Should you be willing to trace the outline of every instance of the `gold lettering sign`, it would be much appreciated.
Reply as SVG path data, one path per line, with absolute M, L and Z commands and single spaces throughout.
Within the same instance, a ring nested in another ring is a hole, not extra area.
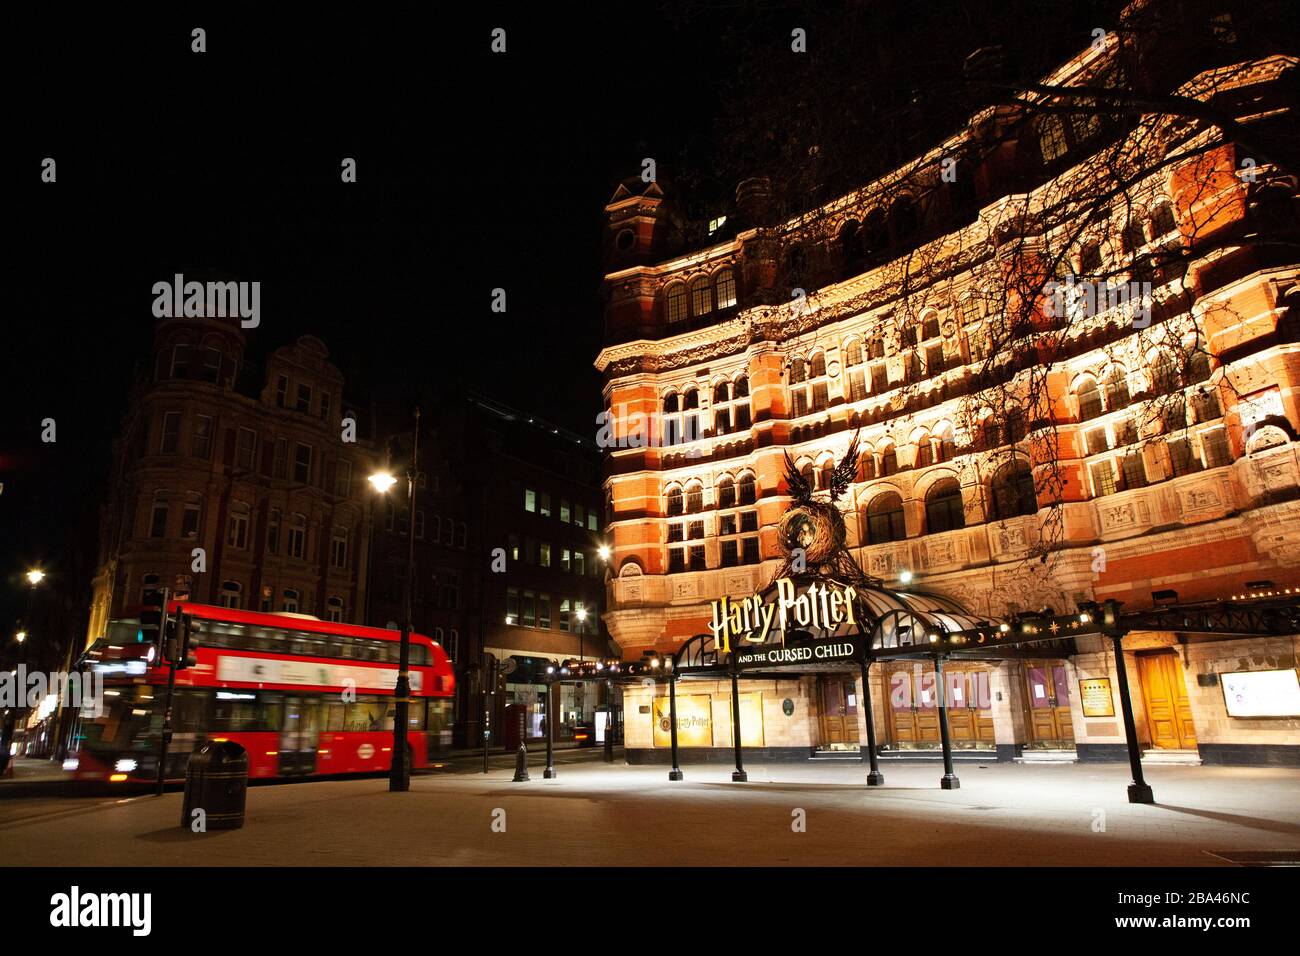
M 1115 716 L 1110 682 L 1109 678 L 1080 679 L 1080 696 L 1083 713 L 1085 717 L 1111 717 Z
M 793 624 L 800 629 L 833 631 L 844 625 L 854 625 L 855 589 L 830 582 L 812 582 L 799 594 L 791 578 L 782 578 L 776 581 L 776 603 L 767 603 L 757 594 L 738 600 L 727 597 L 711 602 L 712 620 L 710 625 L 718 650 L 730 653 L 732 639 L 757 644 L 765 643 L 774 626 L 784 636 Z

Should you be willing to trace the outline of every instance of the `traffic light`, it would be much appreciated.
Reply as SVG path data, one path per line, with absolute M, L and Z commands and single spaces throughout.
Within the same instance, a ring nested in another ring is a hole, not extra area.
M 158 650 L 154 660 L 160 660 L 166 653 L 163 623 L 166 616 L 166 608 L 168 601 L 167 589 L 149 589 L 144 592 L 139 616 L 140 620 L 140 638 L 143 643 L 151 644 Z
M 195 666 L 197 662 L 196 649 L 201 646 L 201 622 L 188 615 L 177 614 L 175 624 L 180 636 L 180 651 L 177 660 L 177 670 Z

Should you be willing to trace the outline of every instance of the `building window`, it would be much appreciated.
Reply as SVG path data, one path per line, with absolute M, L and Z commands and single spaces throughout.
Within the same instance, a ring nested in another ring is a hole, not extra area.
M 925 498 L 926 512 L 926 533 L 940 533 L 964 528 L 964 506 L 959 483 L 956 479 L 948 478 L 935 482 L 928 491 Z
M 1049 163 L 1064 155 L 1068 149 L 1064 125 L 1059 117 L 1054 115 L 1045 115 L 1038 118 L 1039 145 L 1044 162 Z
M 684 321 L 688 316 L 688 298 L 686 286 L 681 283 L 675 283 L 668 288 L 666 296 L 667 319 L 670 324 Z
M 248 504 L 237 502 L 232 505 L 229 519 L 227 545 L 233 548 L 241 550 L 247 549 L 250 518 Z
M 269 585 L 264 585 L 261 590 L 259 606 L 260 611 L 269 613 L 273 611 L 274 607 L 274 588 Z
M 352 465 L 349 460 L 341 459 L 336 463 L 335 482 L 335 496 L 345 498 L 350 497 L 351 485 Z
M 520 603 L 518 590 L 514 588 L 508 588 L 506 598 L 506 607 L 505 624 L 516 627 L 519 623 L 519 613 Z
M 331 566 L 340 569 L 345 569 L 348 565 L 348 537 L 346 528 L 337 527 L 333 529 L 331 540 Z
M 181 412 L 165 412 L 163 418 L 163 425 L 160 446 L 160 454 L 173 454 L 177 453 L 181 416 Z
M 573 566 L 574 572 L 580 575 L 584 574 L 585 553 L 581 551 L 574 551 L 572 556 L 573 560 Z
M 282 593 L 282 611 L 292 613 L 298 613 L 300 605 L 300 593 L 297 589 L 285 588 Z
M 694 441 L 700 437 L 698 418 L 699 400 L 698 391 L 693 388 L 689 388 L 680 394 L 670 393 L 664 396 L 661 410 L 662 441 L 663 445 L 670 446 Z
M 181 538 L 193 540 L 198 537 L 201 513 L 201 498 L 197 495 L 191 494 L 186 497 L 182 519 Z
M 327 601 L 327 620 L 340 623 L 344 621 L 343 612 L 343 603 L 342 599 L 336 596 L 330 596 Z
M 1087 376 L 1078 386 L 1077 395 L 1079 406 L 1078 418 L 1080 422 L 1090 420 L 1099 416 L 1103 413 L 1102 399 L 1095 380 Z
M 1094 497 L 1101 497 L 1115 493 L 1117 489 L 1114 467 L 1110 459 L 1103 460 L 1092 463 L 1089 470 L 1092 481 Z
M 735 280 L 733 271 L 729 268 L 722 268 L 717 274 L 715 280 L 716 302 L 718 310 L 726 309 L 735 306 L 737 302 Z
M 1233 460 L 1230 448 L 1227 441 L 1226 431 L 1222 428 L 1206 429 L 1199 434 L 1206 468 L 1214 468 L 1231 464 Z
M 322 421 L 329 422 L 332 400 L 330 392 L 322 392 L 320 404 L 320 417 Z
M 539 548 L 539 563 L 541 567 L 546 568 L 551 567 L 551 544 L 547 542 L 541 542 Z
M 906 532 L 902 499 L 897 492 L 885 492 L 874 497 L 868 506 L 866 518 L 868 543 L 875 544 L 905 540 Z
M 748 504 L 752 504 L 756 502 L 756 484 L 755 477 L 751 474 L 744 474 L 739 481 L 739 503 L 743 505 Z
M 269 514 L 268 520 L 266 550 L 269 555 L 274 555 L 278 554 L 279 548 L 279 543 L 281 519 L 281 511 L 272 509 Z
M 287 461 L 288 455 L 287 440 L 282 438 L 277 438 L 274 443 L 272 477 L 278 479 L 285 479 L 287 476 Z
M 545 593 L 538 594 L 538 616 L 537 627 L 549 630 L 551 627 L 551 616 L 550 612 L 551 604 L 551 600 L 549 595 Z
M 1144 487 L 1147 483 L 1145 469 L 1142 456 L 1139 452 L 1130 452 L 1123 455 L 1120 459 L 1121 470 L 1125 489 L 1134 489 Z
M 713 393 L 714 430 L 715 434 L 726 434 L 750 428 L 751 423 L 748 382 L 747 377 L 742 375 L 733 382 L 722 380 L 715 385 Z
M 1107 411 L 1113 411 L 1126 407 L 1130 401 L 1130 396 L 1126 372 L 1119 367 L 1115 367 L 1108 373 L 1105 384 Z
M 534 592 L 528 591 L 522 592 L 521 622 L 524 627 L 532 627 L 536 626 L 536 596 Z
M 571 508 L 569 500 L 565 498 L 561 498 L 560 503 L 559 520 L 564 523 L 568 524 L 571 520 Z
M 310 386 L 305 384 L 300 383 L 297 387 L 296 396 L 295 410 L 302 413 L 307 414 L 311 414 L 312 396 L 312 390 Z
M 293 481 L 298 484 L 307 485 L 311 483 L 312 461 L 313 450 L 311 446 L 301 443 L 295 443 L 295 450 L 293 468 Z
M 551 517 L 551 499 L 549 493 L 545 492 L 541 492 L 539 496 L 538 507 L 538 514 L 542 517 Z
M 211 457 L 213 419 L 209 416 L 197 415 L 193 452 L 193 456 L 207 461 Z
M 525 488 L 524 493 L 524 508 L 526 512 L 532 513 L 536 513 L 536 492 L 530 488 Z
M 683 495 L 681 487 L 675 487 L 668 490 L 666 494 L 666 513 L 668 517 L 678 516 L 684 513 L 683 508 Z
M 692 280 L 690 286 L 692 316 L 702 316 L 712 311 L 712 304 L 711 289 L 707 278 L 700 276 Z
M 558 617 L 558 627 L 560 631 L 569 632 L 571 625 L 571 604 L 570 599 L 565 598 L 560 601 Z
M 290 517 L 287 542 L 287 552 L 289 557 L 300 559 L 305 555 L 306 524 L 306 517 L 300 514 L 295 514 Z
M 235 464 L 237 469 L 250 472 L 254 469 L 257 438 L 257 433 L 251 429 L 240 427 L 237 431 L 237 438 Z
M 237 609 L 242 606 L 242 586 L 239 582 L 227 580 L 222 582 L 219 598 L 219 602 L 222 607 Z
M 151 515 L 149 537 L 154 538 L 164 538 L 166 531 L 168 512 L 168 503 L 164 493 L 159 493 L 154 496 Z
M 994 476 L 991 482 L 990 509 L 990 519 L 995 520 L 1004 520 L 1017 516 L 1037 514 L 1037 502 L 1032 471 L 1024 461 L 1017 461 L 1003 466 Z

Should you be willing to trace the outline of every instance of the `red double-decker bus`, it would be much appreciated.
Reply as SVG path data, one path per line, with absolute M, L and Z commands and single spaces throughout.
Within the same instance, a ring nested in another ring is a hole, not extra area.
M 164 770 L 166 779 L 182 780 L 190 753 L 207 740 L 230 740 L 247 750 L 250 780 L 386 771 L 390 767 L 400 635 L 395 631 L 324 621 L 306 615 L 259 613 L 185 602 L 171 602 L 170 615 L 181 615 L 198 642 L 196 665 L 177 671 L 173 700 L 172 737 Z M 77 779 L 120 783 L 156 780 L 169 668 L 151 643 L 145 643 L 137 620 L 111 621 L 106 637 L 95 642 L 86 657 L 87 668 L 104 678 L 104 705 L 97 715 L 80 714 L 65 768 Z M 413 769 L 427 768 L 450 745 L 454 673 L 444 649 L 425 635 L 410 634 L 409 755 Z

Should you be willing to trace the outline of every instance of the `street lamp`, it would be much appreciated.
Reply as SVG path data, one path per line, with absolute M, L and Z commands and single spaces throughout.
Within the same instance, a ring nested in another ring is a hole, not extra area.
M 407 470 L 408 490 L 408 549 L 406 575 L 403 599 L 403 619 L 400 634 L 399 668 L 394 693 L 395 709 L 389 787 L 390 791 L 408 791 L 410 768 L 407 753 L 407 738 L 410 688 L 409 675 L 409 658 L 410 634 L 413 628 L 412 596 L 414 588 L 415 530 L 416 511 L 415 506 L 417 474 L 420 410 L 417 406 L 414 411 L 415 424 L 411 459 Z M 369 481 L 378 492 L 385 493 L 396 484 L 397 480 L 389 471 L 380 471 L 369 476 Z
M 26 578 L 33 587 L 39 584 L 45 576 L 45 572 L 39 569 L 30 569 L 26 574 Z
M 602 561 L 608 562 L 611 554 L 611 549 L 607 544 L 603 544 L 598 547 L 598 555 Z
M 17 642 L 21 644 L 25 641 L 27 636 L 27 631 L 21 630 L 16 633 L 15 637 Z

